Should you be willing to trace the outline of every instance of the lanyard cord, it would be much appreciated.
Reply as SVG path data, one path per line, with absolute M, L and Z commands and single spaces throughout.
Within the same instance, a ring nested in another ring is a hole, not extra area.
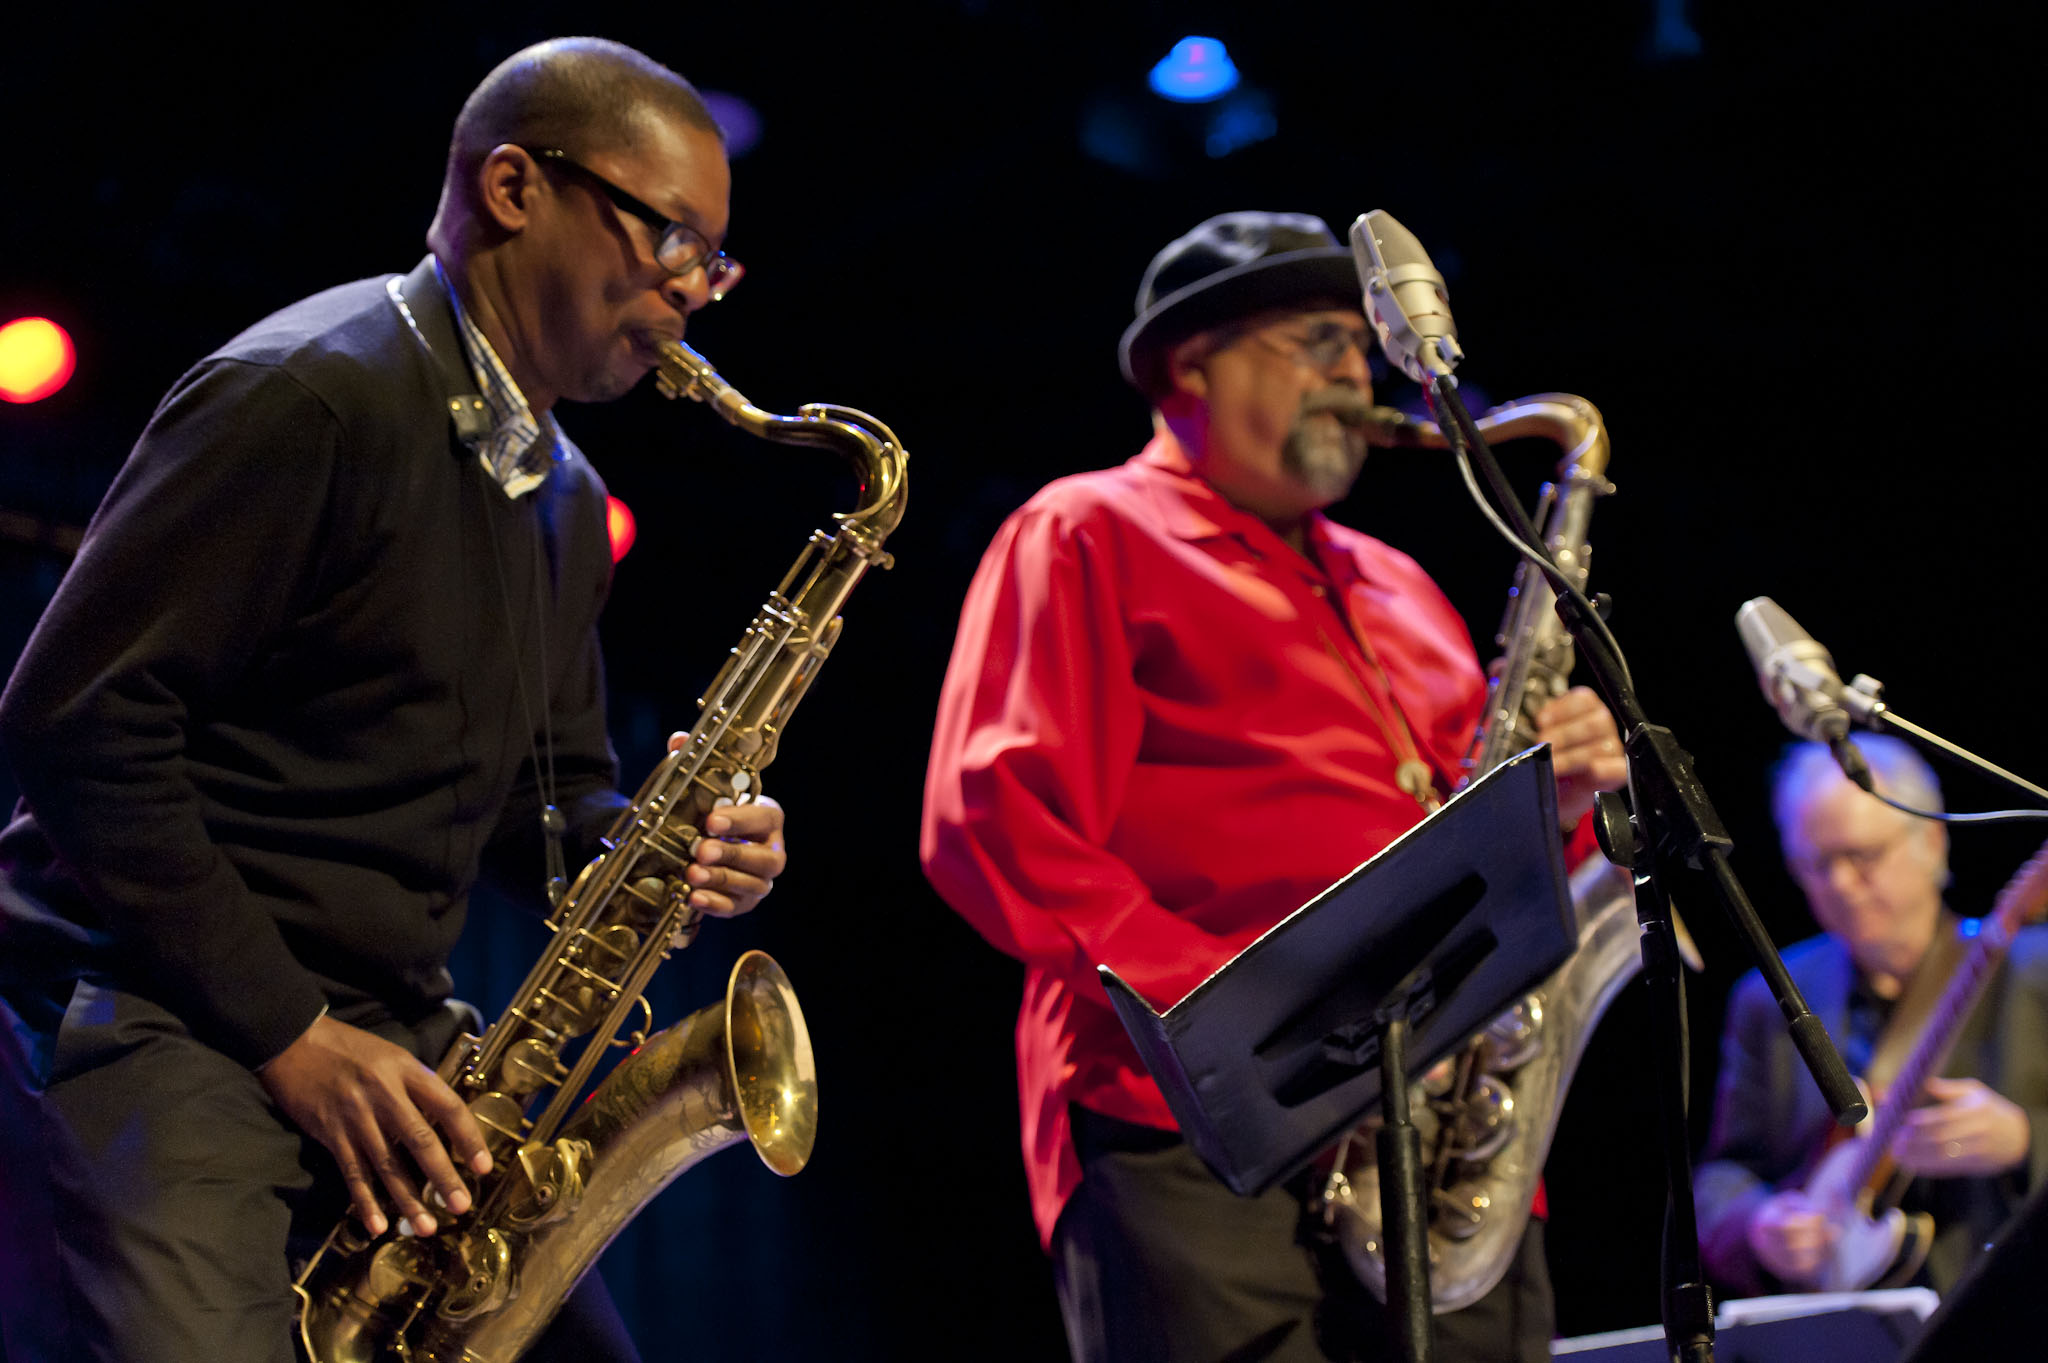
M 1424 759 L 1387 673 L 1361 632 L 1353 636 L 1361 652 L 1382 682 L 1394 720 L 1392 724 L 1388 722 L 1385 711 L 1365 679 L 1319 624 L 1316 631 L 1325 648 L 1353 679 L 1367 703 L 1368 709 L 1397 759 L 1395 778 L 1397 786 L 1427 813 L 1435 813 L 1441 806 L 1432 770 Z
M 537 499 L 529 523 L 533 547 L 534 621 L 539 650 L 540 730 L 546 758 L 534 737 L 536 727 L 524 674 L 524 649 L 519 646 L 504 564 L 489 504 L 483 508 L 509 641 L 514 649 L 514 674 L 534 772 L 543 803 L 541 820 L 545 847 L 545 892 L 550 908 L 558 906 L 568 889 L 562 842 L 567 822 L 557 805 L 551 708 L 548 695 L 546 629 L 546 602 L 542 581 L 546 561 L 539 523 L 540 512 Z

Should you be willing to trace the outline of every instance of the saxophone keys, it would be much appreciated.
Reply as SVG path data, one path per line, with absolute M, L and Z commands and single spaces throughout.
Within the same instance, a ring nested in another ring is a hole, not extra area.
M 1433 1190 L 1431 1229 L 1456 1242 L 1470 1239 L 1482 1229 L 1487 1215 L 1491 1210 L 1491 1196 L 1483 1184 L 1473 1181 L 1456 1183 L 1449 1188 Z
M 523 1134 L 523 1106 L 518 1099 L 503 1092 L 491 1091 L 471 1101 L 469 1108 L 473 1118 L 484 1131 L 495 1160 L 504 1149 L 520 1140 Z
M 571 966 L 597 972 L 599 977 L 621 973 L 629 966 L 640 944 L 640 935 L 625 924 L 613 923 L 597 929 L 583 931 L 565 959 Z
M 1513 1070 L 1533 1059 L 1543 1049 L 1544 1007 L 1540 995 L 1532 993 L 1494 1020 L 1483 1033 L 1489 1052 L 1489 1067 L 1501 1071 Z
M 1355 1197 L 1349 1180 L 1340 1164 L 1331 1170 L 1319 1194 L 1320 1211 L 1325 1226 L 1333 1226 L 1341 1212 L 1355 1207 Z
M 411 1247 L 393 1240 L 379 1248 L 371 1257 L 365 1279 L 365 1294 L 371 1301 L 382 1302 L 390 1300 L 413 1285 L 419 1279 L 416 1262 L 417 1252 Z
M 1454 1149 L 1457 1158 L 1474 1161 L 1489 1159 L 1503 1149 L 1513 1135 L 1516 1127 L 1516 1102 L 1512 1090 L 1495 1076 L 1485 1075 L 1479 1078 L 1473 1092 L 1458 1106 L 1452 1119 Z
M 519 1150 L 514 1186 L 510 1189 L 503 1220 L 514 1229 L 524 1233 L 571 1214 L 582 1199 L 592 1148 L 587 1141 L 565 1138 L 546 1145 L 530 1145 Z
M 613 1038 L 611 1045 L 635 1051 L 646 1042 L 653 1029 L 653 1015 L 651 1004 L 643 993 L 634 1002 L 640 1012 L 641 1025 L 623 1038 Z
M 447 1320 L 466 1321 L 495 1310 L 510 1298 L 513 1283 L 512 1252 L 509 1240 L 494 1228 L 465 1233 L 455 1238 L 452 1251 L 455 1260 L 447 1277 L 450 1284 L 438 1307 L 437 1314 Z

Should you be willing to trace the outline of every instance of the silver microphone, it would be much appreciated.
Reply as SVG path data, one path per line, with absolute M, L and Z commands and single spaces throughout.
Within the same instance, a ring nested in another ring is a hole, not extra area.
M 1842 683 L 1829 652 L 1768 596 L 1747 601 L 1736 614 L 1736 625 L 1756 671 L 1759 686 L 1789 730 L 1804 737 L 1833 745 L 1846 739 L 1852 719 L 1869 724 L 1881 705 L 1876 696 Z
M 1448 375 L 1464 357 L 1449 308 L 1446 284 L 1417 238 L 1383 210 L 1372 210 L 1356 219 L 1349 229 L 1354 262 L 1364 294 L 1365 308 L 1384 354 L 1415 381 L 1426 385 L 1432 375 Z

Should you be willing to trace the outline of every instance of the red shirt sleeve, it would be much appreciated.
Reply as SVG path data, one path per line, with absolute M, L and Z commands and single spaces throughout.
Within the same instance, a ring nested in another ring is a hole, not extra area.
M 1256 926 L 1220 938 L 1157 904 L 1133 868 L 1105 849 L 1136 759 L 1144 720 L 1118 598 L 1114 557 L 1100 541 L 1102 529 L 1043 507 L 1028 507 L 1007 522 L 983 559 L 966 598 L 939 707 L 926 785 L 920 857 L 940 894 L 997 948 L 1066 981 L 1082 998 L 1100 997 L 1094 966 L 1104 960 L 1158 1007 L 1175 1002 L 1257 934 Z

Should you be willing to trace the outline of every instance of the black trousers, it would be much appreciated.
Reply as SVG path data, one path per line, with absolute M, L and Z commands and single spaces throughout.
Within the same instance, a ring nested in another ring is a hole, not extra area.
M 1056 1279 L 1074 1363 L 1359 1363 L 1399 1357 L 1388 1315 L 1305 1211 L 1301 1178 L 1254 1198 L 1240 1198 L 1221 1185 L 1179 1137 L 1074 1108 L 1084 1180 L 1055 1227 L 1052 1249 Z M 1435 1356 L 1444 1363 L 1547 1363 L 1555 1315 L 1539 1224 L 1532 1219 L 1518 1256 L 1499 1286 L 1472 1307 L 1435 1318 Z
M 287 1123 L 251 1071 L 195 1040 L 166 1010 L 132 995 L 80 984 L 57 1023 L 27 1000 L 19 1010 L 0 1000 L 0 1291 L 0 1356 L 12 1363 L 122 1363 L 174 1359 L 221 1363 L 290 1363 L 297 1355 L 292 1262 L 312 1251 L 348 1206 L 328 1152 Z M 599 1278 L 592 1272 L 526 1358 L 637 1363 L 637 1355 Z M 410 1029 L 390 1025 L 376 1031 L 436 1062 L 463 1020 L 453 1013 Z

